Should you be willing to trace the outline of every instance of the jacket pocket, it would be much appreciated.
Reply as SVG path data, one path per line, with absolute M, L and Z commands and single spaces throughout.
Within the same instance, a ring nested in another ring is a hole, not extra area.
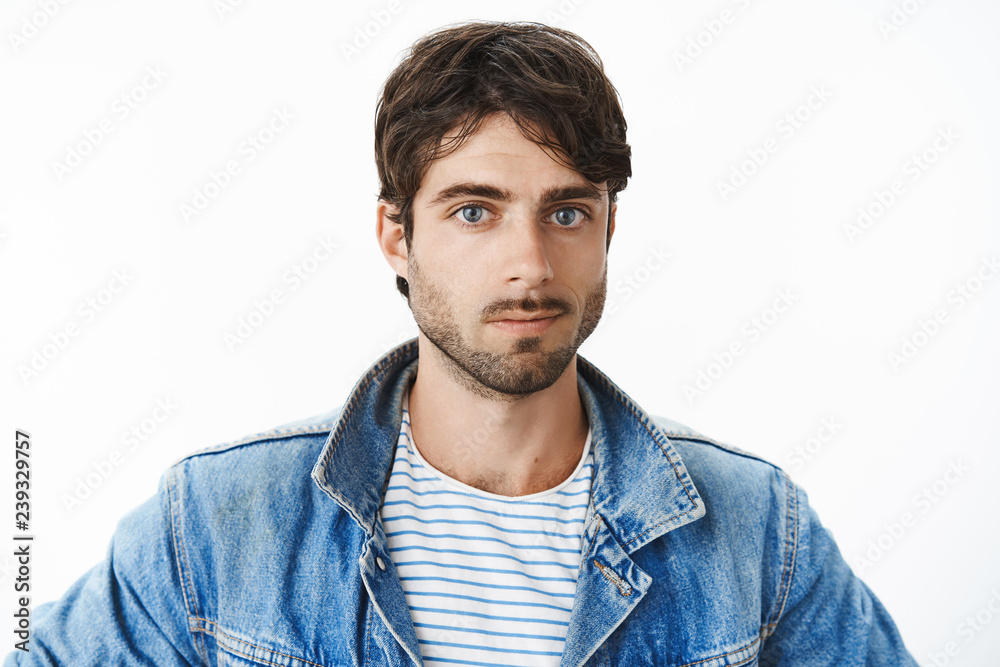
M 600 649 L 587 664 L 590 667 L 637 667 L 641 666 L 672 667 L 759 667 L 759 657 L 760 639 L 756 638 L 738 645 L 726 652 L 707 655 L 688 652 L 680 661 L 673 657 L 668 657 L 650 652 L 648 646 L 629 647 L 628 645 L 618 645 L 616 654 L 614 648 L 609 656 Z
M 297 657 L 287 652 L 266 647 L 261 643 L 239 638 L 219 627 L 215 626 L 214 636 L 217 644 L 217 667 L 255 667 L 263 665 L 274 667 L 327 667 L 316 662 Z
M 273 665 L 277 663 L 267 662 L 232 654 L 220 647 L 217 656 L 217 667 L 258 667 L 262 665 Z
M 759 636 L 747 644 L 724 654 L 701 658 L 684 663 L 681 667 L 758 667 L 759 662 L 758 656 L 761 643 Z

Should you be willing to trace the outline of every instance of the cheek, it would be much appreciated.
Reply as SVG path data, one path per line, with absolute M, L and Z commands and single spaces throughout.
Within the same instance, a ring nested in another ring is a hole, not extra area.
M 586 282 L 580 282 L 581 287 L 577 293 L 581 317 L 584 317 L 586 312 L 594 309 L 603 310 L 603 305 L 607 298 L 606 270 L 602 270 L 598 275 L 591 275 L 586 278 Z
M 562 280 L 567 284 L 572 285 L 574 290 L 583 294 L 588 293 L 605 280 L 607 269 L 606 256 L 602 253 L 592 253 L 587 256 L 579 256 L 562 263 Z
M 440 253 L 435 259 L 436 272 L 443 284 L 447 284 L 454 292 L 461 292 L 468 291 L 477 292 L 492 280 L 496 278 L 499 268 L 496 263 L 496 253 L 484 253 L 477 250 L 454 248 L 445 253 Z
M 419 265 L 419 288 L 423 293 L 420 299 L 438 310 L 445 308 L 457 319 L 464 319 L 475 315 L 479 297 L 482 293 L 482 283 L 484 279 L 484 271 L 475 272 L 466 270 L 462 267 L 446 263 L 429 268 L 424 260 Z

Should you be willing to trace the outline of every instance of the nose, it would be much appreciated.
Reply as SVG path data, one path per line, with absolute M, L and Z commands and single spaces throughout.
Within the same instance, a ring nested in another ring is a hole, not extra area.
M 504 250 L 502 269 L 505 273 L 505 278 L 508 283 L 521 283 L 522 289 L 532 289 L 545 284 L 553 278 L 554 274 L 549 255 L 551 249 L 543 225 L 532 216 L 524 214 L 515 217 L 507 227 L 505 237 L 502 243 Z

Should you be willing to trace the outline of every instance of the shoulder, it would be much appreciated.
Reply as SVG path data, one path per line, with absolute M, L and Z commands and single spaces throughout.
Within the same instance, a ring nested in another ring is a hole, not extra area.
M 692 459 L 706 459 L 730 465 L 762 470 L 782 470 L 779 466 L 758 455 L 730 444 L 705 435 L 677 421 L 661 416 L 651 415 L 651 417 L 663 433 L 683 451 L 677 452 L 687 461 L 684 454 L 688 453 Z
M 252 628 L 270 601 L 288 599 L 290 589 L 308 598 L 300 582 L 312 580 L 314 563 L 328 561 L 333 571 L 343 571 L 359 540 L 354 521 L 314 483 L 311 473 L 341 411 L 337 410 L 283 425 L 233 441 L 195 451 L 175 462 L 161 477 L 160 494 L 164 519 L 162 532 L 185 593 L 191 601 L 192 616 L 200 624 Z M 310 557 L 301 562 L 302 553 Z
M 796 495 L 796 487 L 787 473 L 777 465 L 758 455 L 725 442 L 714 439 L 676 421 L 663 417 L 651 415 L 652 419 L 672 443 L 699 493 L 704 497 L 707 505 L 715 505 L 717 509 L 722 505 L 757 506 L 757 510 L 787 510 L 788 497 Z
M 222 495 L 241 486 L 261 487 L 275 485 L 287 487 L 296 481 L 305 486 L 311 483 L 310 472 L 340 414 L 342 406 L 325 413 L 283 424 L 267 430 L 235 440 L 200 449 L 185 455 L 170 466 L 165 476 L 172 485 L 191 492 L 199 487 L 210 487 L 213 495 Z
M 205 583 L 245 574 L 233 563 L 244 562 L 256 566 L 264 562 L 281 562 L 290 558 L 289 552 L 320 524 L 336 525 L 343 517 L 338 504 L 329 500 L 312 479 L 311 473 L 339 414 L 338 410 L 283 425 L 233 441 L 195 451 L 175 462 L 161 477 L 158 491 L 178 558 L 193 581 Z

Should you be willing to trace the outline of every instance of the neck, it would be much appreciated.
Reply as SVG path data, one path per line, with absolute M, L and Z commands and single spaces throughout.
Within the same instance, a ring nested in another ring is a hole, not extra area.
M 582 455 L 589 424 L 579 393 L 575 355 L 555 383 L 543 390 L 515 397 L 494 392 L 476 383 L 421 334 L 419 338 L 419 368 L 409 395 L 410 425 L 414 443 L 425 460 L 435 468 L 464 484 L 500 495 L 517 496 L 537 493 L 557 486 L 572 473 Z

